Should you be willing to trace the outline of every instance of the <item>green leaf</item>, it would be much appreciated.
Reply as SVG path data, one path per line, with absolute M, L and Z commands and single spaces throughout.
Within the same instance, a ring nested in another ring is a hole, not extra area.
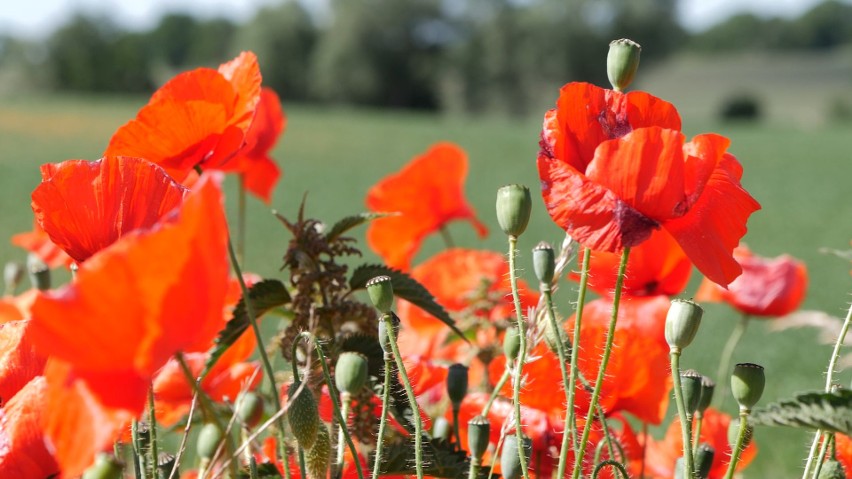
M 336 222 L 326 234 L 326 239 L 329 243 L 333 241 L 349 230 L 355 227 L 368 222 L 372 220 L 384 217 L 397 215 L 399 213 L 387 213 L 366 212 L 355 215 L 344 217 L 344 218 Z
M 798 428 L 817 429 L 849 435 L 852 434 L 852 390 L 840 390 L 833 392 L 810 392 L 798 394 L 792 399 L 783 400 L 755 410 L 751 414 L 750 420 L 755 424 L 774 426 L 786 426 Z
M 367 281 L 376 276 L 385 275 L 391 277 L 395 296 L 407 300 L 443 322 L 464 340 L 469 342 L 462 331 L 458 329 L 453 320 L 442 306 L 438 304 L 432 294 L 421 284 L 402 271 L 384 265 L 369 264 L 362 265 L 355 269 L 349 282 L 350 290 L 365 289 Z
M 205 376 L 222 355 L 240 336 L 250 325 L 250 321 L 246 312 L 244 298 L 241 298 L 234 310 L 232 317 L 226 324 L 223 330 L 219 332 L 209 353 L 209 357 L 202 372 L 201 377 Z M 265 279 L 250 287 L 248 292 L 254 312 L 257 318 L 273 308 L 289 303 L 291 298 L 285 286 L 281 281 L 273 279 Z
M 424 437 L 422 453 L 424 475 L 442 478 L 467 478 L 470 466 L 469 460 L 465 452 L 457 449 L 454 445 L 440 439 L 434 439 L 428 440 Z M 416 474 L 415 465 L 415 457 L 414 450 L 410 442 L 402 442 L 394 444 L 389 444 L 384 450 L 379 472 L 383 475 L 412 475 Z M 490 476 L 490 468 L 484 465 L 480 469 L 477 478 L 486 479 Z

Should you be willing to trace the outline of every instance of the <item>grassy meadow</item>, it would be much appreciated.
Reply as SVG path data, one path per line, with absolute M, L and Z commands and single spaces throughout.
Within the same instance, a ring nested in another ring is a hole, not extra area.
M 466 189 L 469 200 L 492 233 L 481 242 L 466 223 L 453 224 L 449 229 L 458 245 L 504 251 L 505 244 L 493 214 L 495 190 L 505 183 L 525 183 L 537 191 L 538 179 L 535 165 L 540 117 L 521 120 L 446 117 L 422 114 L 322 108 L 284 105 L 288 116 L 287 129 L 274 153 L 285 171 L 270 206 L 249 198 L 248 270 L 275 277 L 288 240 L 287 232 L 269 212 L 273 208 L 293 218 L 303 195 L 307 192 L 306 214 L 329 222 L 363 210 L 367 187 L 437 141 L 446 140 L 459 143 L 469 154 L 470 166 Z M 706 117 L 685 118 L 684 128 L 689 135 L 712 130 L 732 138 L 732 149 L 745 166 L 744 185 L 764 207 L 752 217 L 745 240 L 755 252 L 769 256 L 789 253 L 807 262 L 810 275 L 809 294 L 803 308 L 821 310 L 839 317 L 844 313 L 852 286 L 849 263 L 818 251 L 822 248 L 848 249 L 852 233 L 852 172 L 850 127 L 841 125 L 802 129 L 796 122 L 772 121 L 765 124 L 717 125 Z M 30 228 L 32 219 L 28 196 L 39 180 L 38 165 L 72 158 L 97 159 L 115 128 L 133 116 L 145 98 L 30 96 L 0 98 L 0 239 Z M 789 396 L 800 390 L 822 388 L 830 347 L 818 344 L 815 331 L 768 332 L 766 322 L 753 321 L 733 360 L 761 363 L 766 367 L 767 387 L 762 404 Z M 760 453 L 743 477 L 798 477 L 810 435 L 786 429 L 759 428 L 755 433 Z M 685 354 L 682 364 L 715 376 L 717 356 L 734 325 L 736 315 L 723 305 L 709 305 L 698 340 Z M 564 233 L 551 222 L 540 199 L 535 201 L 532 224 L 520 241 L 522 260 L 531 277 L 528 251 L 541 239 L 559 243 Z M 0 261 L 23 261 L 26 255 L 3 240 L 0 244 Z M 423 260 L 443 246 L 438 237 L 429 239 L 415 262 Z M 232 219 L 235 209 L 235 183 L 232 177 L 227 183 Z M 562 288 L 560 302 L 566 315 L 573 289 Z M 847 372 L 837 375 L 842 384 L 849 384 L 852 374 Z M 364 246 L 364 260 L 377 261 L 377 257 Z M 696 273 L 687 295 L 694 291 L 700 278 Z M 727 412 L 734 412 L 733 401 L 727 401 Z M 363 240 L 363 228 L 355 234 Z

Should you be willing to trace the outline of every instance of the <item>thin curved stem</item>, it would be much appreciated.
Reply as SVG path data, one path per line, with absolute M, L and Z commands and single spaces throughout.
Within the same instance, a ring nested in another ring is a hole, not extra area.
M 597 407 L 604 379 L 612 348 L 618 316 L 621 296 L 626 269 L 630 251 L 629 247 L 623 249 L 623 251 L 618 271 L 613 300 L 613 305 L 612 312 L 606 338 L 605 346 L 593 393 L 590 402 L 588 415 L 578 449 L 579 453 L 576 458 L 572 478 L 579 479 L 582 469 L 583 459 L 586 445 L 588 441 L 591 430 L 593 412 Z M 577 351 L 576 344 L 572 350 Z
M 238 227 L 236 244 L 236 254 L 240 264 L 244 264 L 245 258 L 246 236 L 246 216 L 246 188 L 245 183 L 246 177 L 245 173 L 240 173 L 238 179 Z
M 822 437 L 822 445 L 819 452 L 813 474 L 811 479 L 818 479 L 820 474 L 821 468 L 825 459 L 826 454 L 830 442 L 833 437 L 833 433 L 825 432 Z
M 620 476 L 624 479 L 629 479 L 629 476 L 626 470 L 622 464 L 614 460 L 606 460 L 597 464 L 594 470 L 592 478 L 595 479 L 597 478 L 601 470 L 605 467 L 610 467 L 615 469 L 619 472 Z
M 567 367 L 567 360 L 562 339 L 562 327 L 556 320 L 550 285 L 542 282 L 540 289 L 545 299 L 545 303 L 546 311 L 550 326 L 556 338 L 556 352 L 559 359 L 560 369 L 565 397 L 565 404 L 566 406 L 563 435 L 559 459 L 557 477 L 564 477 L 565 465 L 567 461 L 567 453 L 570 446 L 570 436 L 569 432 L 570 416 L 572 409 L 568 409 L 571 400 L 573 385 L 569 378 L 569 373 Z
M 384 379 L 382 399 L 382 409 L 379 426 L 372 478 L 378 479 L 379 475 L 379 468 L 381 461 L 385 428 L 387 421 L 389 405 L 389 394 L 391 374 L 391 367 L 392 365 L 390 357 L 385 357 L 384 366 Z
M 450 233 L 446 226 L 441 226 L 439 230 L 446 247 L 446 248 L 454 248 L 454 242 Z
M 525 324 L 524 318 L 517 285 L 517 273 L 515 263 L 517 251 L 516 247 L 517 243 L 517 237 L 511 235 L 508 237 L 509 245 L 509 271 L 512 294 L 515 308 L 520 346 L 515 368 L 515 374 L 513 380 L 513 400 L 515 420 L 515 433 L 517 438 L 519 459 L 523 478 L 529 479 L 529 474 L 527 461 L 524 449 L 523 431 L 521 421 L 521 414 L 520 393 L 523 365 L 525 361 L 527 352 Z
M 398 347 L 396 335 L 390 315 L 385 314 L 383 319 L 386 323 L 386 330 L 393 353 L 395 361 L 402 377 L 404 388 L 413 411 L 413 415 L 415 428 L 415 467 L 417 479 L 423 479 L 422 440 L 422 423 L 419 410 L 413 390 Z
M 336 474 L 341 475 L 343 470 L 344 458 L 344 452 L 346 446 L 344 436 L 344 429 L 348 429 L 348 422 L 339 423 L 338 439 L 337 444 L 338 447 L 336 461 Z M 347 393 L 341 395 L 342 408 L 341 415 L 345 421 L 348 421 L 350 411 L 351 395 Z
M 703 421 L 703 414 L 698 410 L 695 414 L 695 428 L 692 435 L 693 440 L 692 443 L 692 452 L 694 458 L 697 455 L 699 446 L 701 441 L 700 437 Z
M 571 436 L 576 459 L 580 457 L 576 432 L 575 393 L 575 387 L 579 373 L 578 361 L 580 338 L 582 320 L 586 297 L 590 263 L 590 259 L 591 249 L 585 247 L 582 261 L 580 281 L 578 289 L 578 297 L 576 307 L 574 328 L 570 364 L 570 374 L 568 392 L 568 403 L 566 407 L 570 420 L 566 420 L 565 429 L 570 431 Z M 561 461 L 561 454 L 560 457 L 560 467 L 558 471 L 557 477 L 561 478 L 565 477 L 565 463 Z M 568 434 L 566 431 L 562 434 Z M 563 452 L 565 448 L 563 444 Z
M 673 381 L 673 388 L 682 434 L 682 439 L 684 478 L 690 478 L 694 477 L 693 453 L 692 447 L 691 420 L 686 409 L 681 382 L 679 363 L 680 355 L 680 350 L 676 348 L 672 348 L 670 355 L 671 363 L 671 373 Z
M 481 414 L 483 417 L 487 417 L 491 408 L 491 407 L 499 394 L 499 392 L 503 387 L 508 379 L 510 375 L 510 370 L 507 364 L 507 368 L 506 368 L 495 386 L 494 390 L 491 393 L 487 402 L 483 408 Z
M 157 468 L 158 458 L 157 423 L 156 418 L 154 397 L 153 388 L 153 382 L 149 385 L 148 396 L 149 424 L 150 446 L 150 457 L 151 473 L 153 478 L 156 478 L 158 474 Z
M 744 440 L 746 435 L 747 427 L 748 413 L 742 410 L 740 412 L 740 420 L 737 437 L 734 450 L 732 452 L 732 456 L 726 472 L 725 479 L 732 479 L 741 453 L 742 452 Z
M 717 407 L 721 408 L 727 399 L 727 386 L 731 369 L 731 365 L 733 354 L 738 344 L 742 338 L 747 328 L 750 318 L 748 315 L 742 315 L 726 343 L 720 358 L 719 368 L 717 372 L 717 389 L 714 396 L 717 400 Z

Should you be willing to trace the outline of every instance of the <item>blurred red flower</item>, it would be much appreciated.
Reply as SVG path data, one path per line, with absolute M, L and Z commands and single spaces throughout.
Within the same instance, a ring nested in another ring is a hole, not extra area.
M 847 474 L 852 472 L 852 439 L 848 436 L 841 434 L 835 434 L 837 460 L 842 464 Z
M 127 421 L 141 413 L 154 373 L 178 351 L 192 352 L 206 349 L 221 326 L 225 297 L 228 285 L 227 235 L 221 192 L 215 181 L 205 176 L 178 209 L 165 216 L 152 228 L 132 231 L 81 265 L 75 281 L 57 290 L 41 293 L 32 306 L 31 336 L 36 349 L 52 353 L 45 372 L 48 381 L 46 430 L 64 474 L 71 476 L 82 473 L 100 449 L 109 447 Z
M 467 156 L 459 146 L 451 143 L 437 143 L 421 155 L 416 157 L 399 172 L 386 177 L 368 190 L 366 201 L 368 209 L 377 212 L 398 212 L 399 215 L 374 220 L 369 226 L 366 235 L 369 246 L 391 267 L 407 270 L 424 237 L 439 230 L 452 220 L 461 219 L 470 221 L 481 238 L 487 234 L 487 229 L 476 217 L 475 213 L 464 198 L 463 187 L 468 167 Z
M 61 266 L 70 267 L 75 261 L 55 244 L 37 221 L 34 221 L 33 230 L 29 232 L 18 233 L 12 236 L 11 243 L 16 246 L 20 247 L 27 251 L 36 255 L 47 264 L 49 268 L 56 268 Z
M 733 155 L 725 153 L 730 140 L 715 134 L 700 135 L 687 143 L 682 133 L 679 115 L 671 104 L 640 91 L 625 94 L 584 83 L 571 83 L 562 87 L 556 109 L 546 112 L 537 161 L 545 205 L 554 221 L 582 244 L 595 250 L 613 252 L 638 245 L 648 239 L 652 231 L 662 227 L 672 235 L 699 270 L 716 283 L 726 285 L 740 274 L 740 267 L 732 256 L 732 251 L 746 231 L 746 219 L 761 206 L 740 186 L 742 168 Z
M 254 117 L 261 93 L 261 76 L 255 55 L 245 51 L 235 59 L 220 66 L 218 70 L 200 68 L 177 75 L 154 93 L 148 104 L 139 111 L 136 118 L 119 128 L 110 140 L 104 156 L 124 155 L 145 158 L 160 165 L 177 181 L 182 181 L 194 167 L 219 168 L 242 148 L 247 133 Z
M 34 378 L 42 374 L 44 369 L 46 358 L 35 350 L 29 331 L 29 320 L 24 319 L 8 321 L 4 321 L 0 311 L 0 404 L 12 397 L 22 388 Z
M 745 246 L 740 246 L 733 252 L 736 259 L 742 266 L 744 272 L 725 289 L 707 280 L 703 282 L 696 295 L 696 301 L 725 302 L 744 314 L 760 317 L 775 317 L 787 315 L 799 307 L 805 296 L 808 280 L 806 267 L 804 263 L 788 255 L 784 255 L 774 258 L 766 258 L 755 255 Z
M 81 263 L 131 231 L 153 227 L 166 214 L 181 204 L 187 190 L 168 176 L 162 168 L 143 159 L 126 157 L 106 157 L 96 161 L 71 160 L 56 164 L 46 164 L 41 167 L 42 181 L 32 193 L 32 207 L 38 222 L 53 242 L 75 260 Z
M 47 387 L 44 377 L 38 376 L 29 381 L 23 388 L 5 402 L 0 410 L 0 462 L 0 477 L 22 479 L 40 479 L 52 477 L 59 472 L 59 468 L 53 456 L 48 450 L 43 437 L 42 420 L 46 404 L 45 396 Z

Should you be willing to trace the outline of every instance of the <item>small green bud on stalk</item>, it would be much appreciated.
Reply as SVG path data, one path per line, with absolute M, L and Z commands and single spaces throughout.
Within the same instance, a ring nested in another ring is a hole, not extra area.
M 376 309 L 381 313 L 386 314 L 390 312 L 392 307 L 394 297 L 393 292 L 392 279 L 388 276 L 377 276 L 367 281 L 366 286 L 371 301 Z
M 157 468 L 159 476 L 159 479 L 168 479 L 172 471 L 175 467 L 176 463 L 176 455 L 165 452 L 161 452 L 158 457 Z M 179 477 L 178 473 L 175 477 Z
M 37 289 L 43 291 L 49 290 L 51 286 L 51 273 L 49 268 L 45 262 L 38 256 L 30 252 L 27 259 L 27 268 L 32 286 Z
M 571 343 L 564 329 L 557 324 L 557 328 L 555 330 L 550 320 L 545 323 L 545 336 L 544 334 L 545 343 L 550 351 L 557 355 L 558 352 L 557 342 L 561 342 L 563 350 L 566 356 L 566 361 L 570 360 L 571 347 Z
M 262 397 L 252 391 L 247 391 L 241 394 L 237 401 L 239 408 L 237 411 L 238 416 L 242 424 L 244 424 L 249 428 L 253 428 L 259 423 L 264 411 L 264 405 Z
M 531 215 L 532 202 L 529 189 L 526 186 L 515 184 L 504 186 L 498 189 L 496 203 L 496 210 L 498 222 L 502 230 L 507 236 L 516 237 L 520 236 L 525 230 L 527 226 Z
M 385 355 L 386 360 L 393 360 L 392 353 L 392 348 L 390 344 L 390 337 L 387 333 L 387 327 L 386 320 L 380 317 L 378 327 L 378 338 L 382 349 Z M 398 337 L 401 322 L 393 312 L 389 313 L 394 333 L 394 337 Z
M 25 270 L 20 263 L 10 261 L 5 264 L 4 269 L 4 279 L 5 295 L 13 295 L 23 278 Z
M 699 328 L 703 312 L 702 308 L 692 301 L 678 299 L 674 299 L 667 314 L 665 326 L 665 338 L 672 352 L 680 353 L 685 348 L 692 342 Z
M 368 376 L 368 362 L 366 357 L 362 354 L 355 352 L 342 352 L 338 358 L 335 368 L 335 383 L 338 389 L 341 393 L 354 394 L 358 392 L 364 387 L 367 382 Z
M 515 326 L 511 326 L 506 329 L 503 340 L 503 350 L 506 357 L 509 362 L 515 361 L 520 351 L 520 340 L 518 328 Z
M 518 479 L 522 477 L 522 471 L 519 453 L 519 447 L 516 436 L 513 434 L 505 436 L 501 456 L 501 462 L 502 474 L 504 479 Z M 526 461 L 529 464 L 532 448 L 532 442 L 528 437 L 524 437 L 523 444 Z
M 454 409 L 458 408 L 466 395 L 468 390 L 468 367 L 458 363 L 452 365 L 448 368 L 447 381 L 447 392 Z
M 729 444 L 732 449 L 735 447 L 739 430 L 740 418 L 738 417 L 731 418 L 728 428 L 727 435 Z M 745 434 L 742 446 L 742 450 L 749 446 L 753 438 L 754 429 L 752 425 L 747 422 Z
M 324 424 L 321 424 L 317 431 L 316 439 L 312 447 L 308 450 L 305 458 L 307 473 L 309 479 L 327 479 L 331 456 L 331 438 L 327 428 Z
M 490 421 L 484 416 L 478 415 L 469 420 L 468 425 L 468 446 L 470 455 L 472 459 L 480 460 L 488 448 L 490 437 Z
M 541 284 L 547 285 L 548 289 L 552 282 L 555 274 L 555 252 L 549 243 L 542 241 L 532 250 L 534 271 L 537 278 Z
M 702 443 L 698 447 L 694 458 L 696 474 L 699 479 L 707 479 L 709 475 L 712 465 L 715 453 L 715 449 L 706 443 Z
M 82 474 L 82 479 L 121 479 L 123 472 L 123 464 L 111 454 L 101 453 L 96 457 L 95 462 Z
M 751 363 L 738 363 L 734 368 L 731 378 L 731 390 L 742 411 L 750 411 L 753 406 L 758 402 L 762 395 L 765 385 L 765 379 L 764 368 L 759 365 Z
M 622 39 L 611 42 L 607 58 L 607 75 L 610 82 L 614 89 L 618 91 L 622 91 L 628 87 L 632 82 L 638 69 L 640 57 L 641 49 L 640 45 L 628 39 Z
M 701 385 L 702 379 L 702 375 L 694 370 L 687 370 L 680 373 L 681 379 L 681 386 L 687 415 L 690 417 L 697 411 L 701 398 L 701 393 L 702 389 Z
M 847 475 L 843 465 L 839 461 L 832 459 L 828 459 L 822 464 L 818 478 L 819 479 L 846 479 Z
M 435 420 L 433 424 L 433 437 L 442 439 L 449 442 L 453 432 L 453 428 L 451 423 L 443 417 L 439 415 Z
M 312 392 L 307 386 L 303 387 L 298 395 L 295 394 L 300 388 L 301 382 L 297 380 L 290 385 L 288 390 L 289 406 L 287 411 L 288 419 L 292 431 L 300 446 L 307 450 L 312 448 L 317 438 L 317 432 L 320 428 L 320 421 L 317 403 Z
M 216 424 L 206 422 L 199 433 L 196 444 L 196 451 L 199 457 L 204 459 L 211 460 L 215 454 L 220 444 L 223 440 L 223 436 L 222 432 Z
M 703 376 L 701 382 L 701 396 L 696 413 L 703 414 L 708 409 L 712 401 L 715 388 L 715 382 L 710 378 L 706 376 Z

